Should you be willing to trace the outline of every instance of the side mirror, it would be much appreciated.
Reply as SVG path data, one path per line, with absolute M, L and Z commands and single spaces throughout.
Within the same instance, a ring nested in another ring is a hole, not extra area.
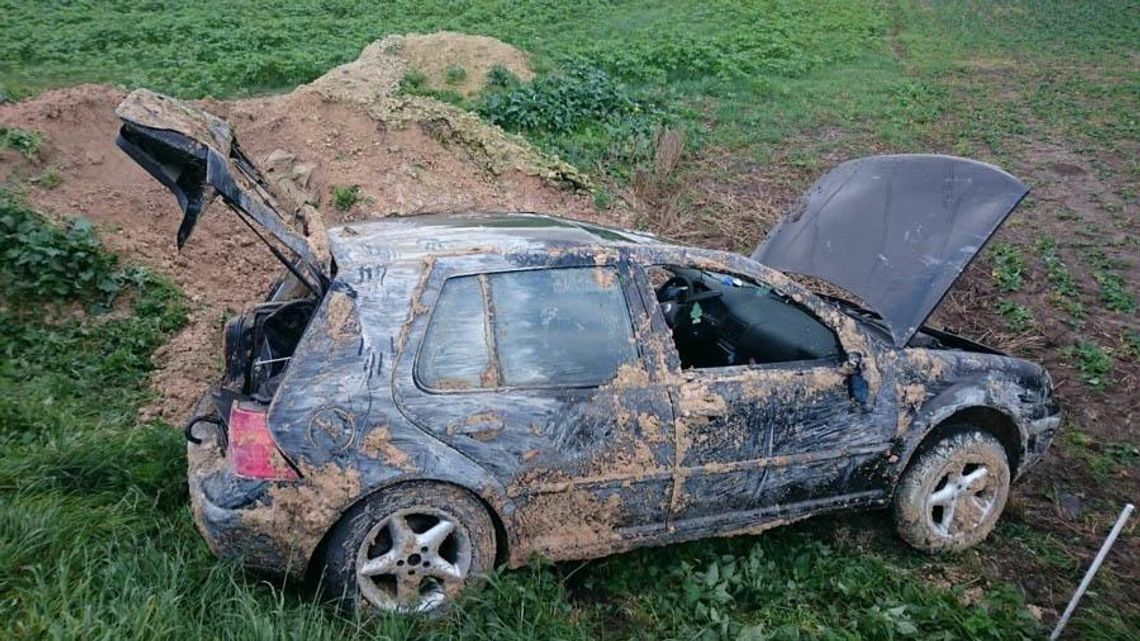
M 851 352 L 841 367 L 842 374 L 847 377 L 848 392 L 852 400 L 862 408 L 867 409 L 869 390 L 868 384 L 862 373 L 864 365 L 863 356 L 860 352 Z

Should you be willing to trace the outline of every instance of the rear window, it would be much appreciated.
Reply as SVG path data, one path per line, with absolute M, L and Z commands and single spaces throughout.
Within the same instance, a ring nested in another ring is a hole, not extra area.
M 421 385 L 434 389 L 474 389 L 499 387 L 596 386 L 613 380 L 619 367 L 637 357 L 629 311 L 614 267 L 590 267 L 496 273 L 452 278 L 445 282 L 420 349 L 415 372 Z

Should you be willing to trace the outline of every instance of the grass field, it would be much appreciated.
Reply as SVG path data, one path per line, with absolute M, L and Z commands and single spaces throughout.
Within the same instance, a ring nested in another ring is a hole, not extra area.
M 598 207 L 634 191 L 682 237 L 750 250 L 762 230 L 718 231 L 718 223 L 764 203 L 742 187 L 759 174 L 793 193 L 839 159 L 879 152 L 932 151 L 970 155 L 1015 168 L 1046 195 L 1032 196 L 1015 222 L 970 277 L 968 290 L 988 297 L 963 322 L 1049 364 L 1064 380 L 1071 420 L 1049 470 L 1031 482 L 1024 502 L 980 549 L 937 564 L 900 546 L 878 514 L 828 518 L 755 537 L 646 550 L 585 564 L 541 565 L 496 575 L 443 621 L 347 620 L 313 603 L 302 590 L 267 582 L 213 558 L 193 528 L 186 497 L 182 435 L 165 423 L 137 424 L 152 353 L 185 322 L 182 295 L 161 277 L 114 261 L 83 225 L 61 230 L 45 223 L 8 185 L 0 194 L 0 633 L 11 639 L 119 638 L 876 639 L 1041 639 L 1045 629 L 1024 606 L 1046 594 L 1039 576 L 1073 587 L 1121 497 L 1136 490 L 1138 441 L 1128 399 L 1140 351 L 1135 312 L 1137 217 L 1140 10 L 1135 2 L 818 0 L 605 2 L 372 2 L 361 0 L 0 2 L 0 100 L 15 100 L 52 87 L 88 81 L 143 86 L 185 97 L 232 96 L 287 90 L 357 56 L 362 46 L 387 34 L 446 29 L 494 36 L 533 54 L 538 80 L 527 86 L 508 82 L 462 104 L 592 172 L 599 180 Z M 1133 564 L 1107 568 L 1073 624 L 1073 639 L 1120 639 L 1140 628 Z M 1056 208 L 1047 194 L 1068 188 L 1048 168 L 1077 162 L 1106 189 L 1086 210 Z M 675 172 L 643 182 L 655 156 L 654 134 L 664 126 L 684 132 L 686 150 Z M 1041 517 L 1057 489 L 1088 485 L 1085 518 L 1074 526 Z M 0 129 L 0 143 L 24 152 L 38 144 L 34 135 Z M 1122 416 L 1123 428 L 1098 427 L 1100 405 Z M 1046 329 L 1045 319 L 1061 319 L 1065 331 Z

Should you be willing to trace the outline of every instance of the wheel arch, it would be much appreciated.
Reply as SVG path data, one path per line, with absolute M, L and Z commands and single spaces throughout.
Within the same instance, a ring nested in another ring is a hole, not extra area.
M 320 540 L 309 555 L 304 577 L 307 584 L 314 585 L 320 575 L 328 540 L 336 527 L 350 511 L 378 494 L 400 486 L 415 483 L 431 483 L 450 486 L 468 493 L 484 507 L 493 524 L 496 536 L 495 567 L 508 561 L 510 551 L 519 544 L 514 519 L 514 504 L 501 488 L 486 488 L 483 492 L 467 484 L 451 479 L 426 476 L 403 476 L 390 479 L 364 492 L 343 507 L 335 519 L 331 521 L 321 536 Z
M 1025 437 L 1023 429 L 1009 412 L 991 405 L 979 404 L 945 408 L 932 414 L 927 423 L 927 427 L 914 438 L 896 467 L 895 482 L 909 466 L 917 455 L 944 438 L 971 428 L 980 429 L 996 437 L 1005 450 L 1010 467 L 1011 478 L 1016 478 L 1018 470 L 1023 458 Z

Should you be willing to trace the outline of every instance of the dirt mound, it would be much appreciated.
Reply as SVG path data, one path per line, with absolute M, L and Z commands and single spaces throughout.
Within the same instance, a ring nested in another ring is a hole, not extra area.
M 473 36 L 451 32 L 440 32 L 426 35 L 410 34 L 401 38 L 399 53 L 407 62 L 409 68 L 424 74 L 426 87 L 433 89 L 455 91 L 466 96 L 476 93 L 487 84 L 489 71 L 495 66 L 500 66 L 510 71 L 524 81 L 529 81 L 533 76 L 525 55 L 520 51 L 496 39 L 483 36 Z
M 429 97 L 400 95 L 400 85 L 407 71 L 414 68 L 428 75 L 428 86 L 446 86 L 446 69 L 465 62 L 466 83 L 451 88 L 467 87 L 473 92 L 486 84 L 486 73 L 495 65 L 502 65 L 523 78 L 533 77 L 521 52 L 493 38 L 443 32 L 427 35 L 389 36 L 366 47 L 355 61 L 337 67 L 312 82 L 297 89 L 296 95 L 315 95 L 327 101 L 364 106 L 380 127 L 399 130 L 417 124 L 441 144 L 458 147 L 475 163 L 495 176 L 511 169 L 577 188 L 589 187 L 589 178 L 570 165 L 537 151 L 524 140 L 482 120 L 473 114 Z
M 271 154 L 288 157 L 289 171 L 301 172 L 326 220 L 331 223 L 434 211 L 485 210 L 541 211 L 577 218 L 591 218 L 590 194 L 568 188 L 579 172 L 471 115 L 428 98 L 395 96 L 391 85 L 403 75 L 389 67 L 368 64 L 383 55 L 384 40 L 367 47 L 359 60 L 289 94 L 234 101 L 203 100 L 201 106 L 234 124 L 243 148 L 264 166 Z M 173 197 L 113 145 L 119 123 L 113 111 L 126 93 L 114 88 L 86 85 L 48 92 L 25 102 L 0 105 L 0 124 L 42 131 L 48 142 L 32 162 L 12 153 L 0 156 L 0 183 L 14 178 L 26 186 L 31 204 L 57 218 L 83 216 L 93 221 L 107 246 L 129 263 L 146 265 L 171 277 L 186 294 L 192 306 L 189 325 L 158 353 L 153 383 L 160 400 L 145 413 L 172 421 L 182 420 L 219 369 L 221 325 L 227 315 L 259 300 L 280 269 L 269 253 L 220 205 L 207 211 L 183 251 L 177 252 L 174 241 L 180 215 Z M 331 206 L 333 187 L 358 184 L 363 198 L 346 212 Z M 34 182 L 31 177 L 52 171 L 60 180 Z

